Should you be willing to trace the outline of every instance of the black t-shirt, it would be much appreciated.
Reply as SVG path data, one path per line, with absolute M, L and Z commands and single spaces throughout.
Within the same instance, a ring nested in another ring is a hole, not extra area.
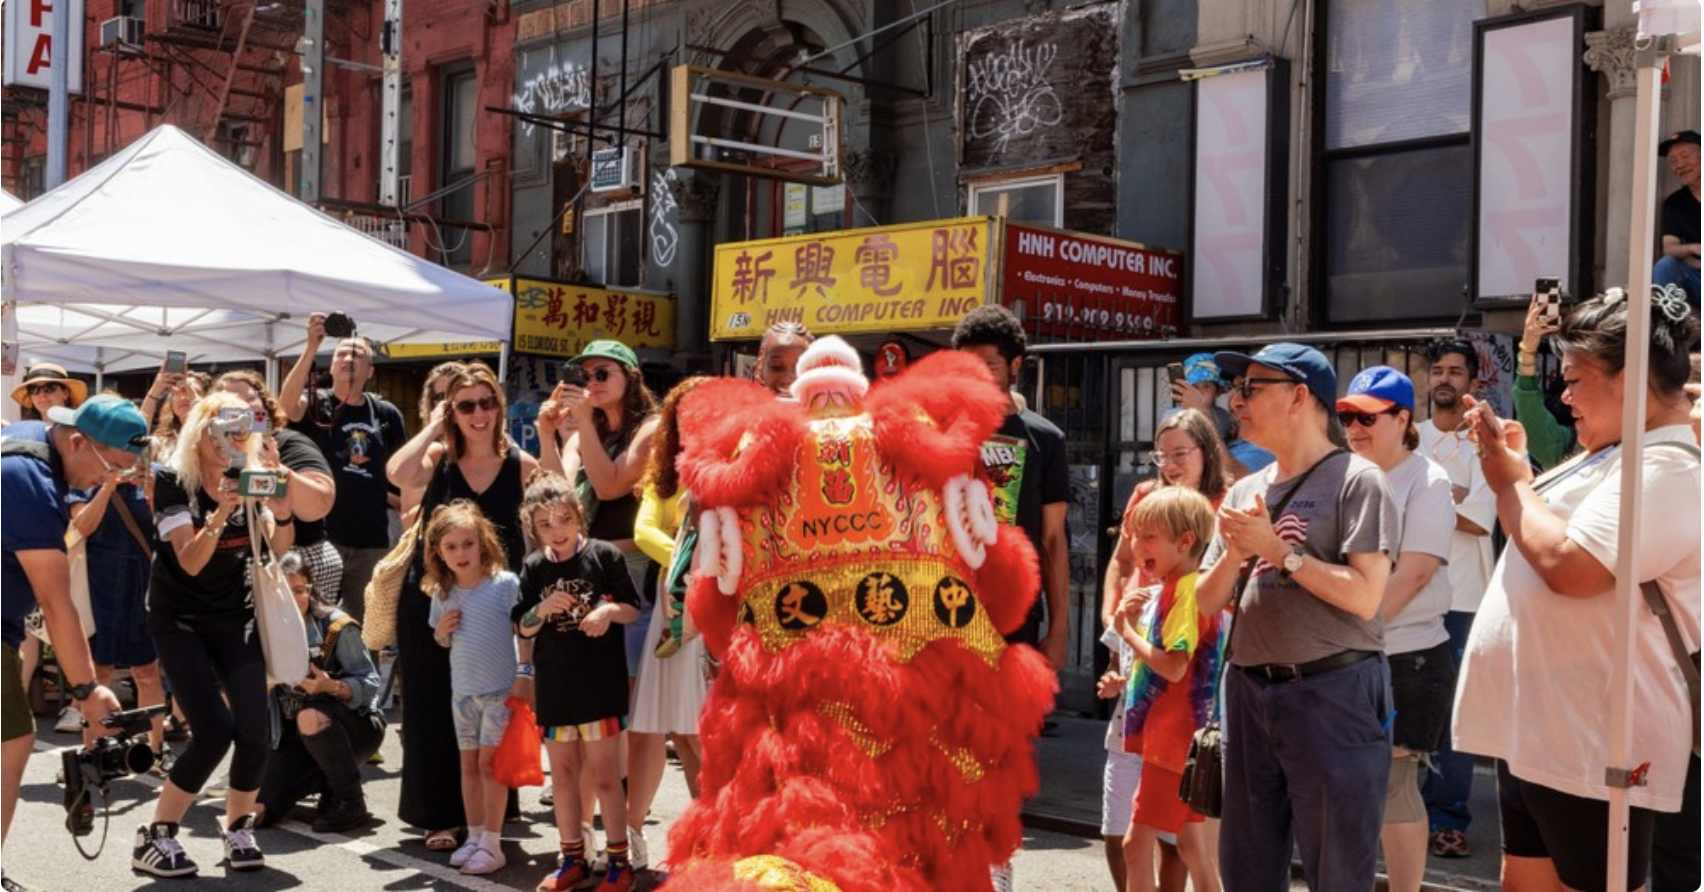
M 326 534 L 334 544 L 351 548 L 383 548 L 389 546 L 387 494 L 393 490 L 384 467 L 392 453 L 408 440 L 402 413 L 393 405 L 369 392 L 361 404 L 346 405 L 336 400 L 331 390 L 318 391 L 317 404 L 327 415 L 316 419 L 311 412 L 291 427 L 312 439 L 330 465 L 336 486 L 335 502 L 324 522 Z
M 623 554 L 608 542 L 589 538 L 580 553 L 564 561 L 551 561 L 542 549 L 526 557 L 520 573 L 520 599 L 512 615 L 518 624 L 526 612 L 557 591 L 566 591 L 578 599 L 575 608 L 547 619 L 536 636 L 533 655 L 538 723 L 543 726 L 577 725 L 627 715 L 629 694 L 623 629 L 614 624 L 600 637 L 589 637 L 578 629 L 578 621 L 603 603 L 639 604 Z
M 318 447 L 305 435 L 291 429 L 280 429 L 272 434 L 278 446 L 280 461 L 286 468 L 301 473 L 318 473 L 331 476 L 331 468 Z M 295 523 L 295 545 L 304 547 L 316 544 L 325 537 L 325 520 L 311 521 L 297 519 Z
M 217 502 L 198 487 L 193 504 L 174 471 L 162 470 L 157 477 L 155 487 L 155 513 L 160 542 L 152 569 L 148 605 L 148 629 L 163 632 L 178 624 L 192 629 L 242 624 L 252 617 L 252 604 L 244 573 L 250 556 L 250 539 L 245 511 L 239 510 L 231 516 L 207 565 L 194 577 L 184 571 L 169 540 L 173 531 L 188 523 L 198 532 L 217 508 Z
M 1662 205 L 1662 230 L 1660 235 L 1674 236 L 1683 244 L 1698 244 L 1700 240 L 1700 202 L 1689 187 L 1683 186 L 1667 196 Z
M 1014 523 L 1022 529 L 1040 554 L 1043 540 L 1043 505 L 1067 502 L 1071 496 L 1064 433 L 1040 414 L 1026 409 L 1016 414 L 1008 414 L 992 438 L 984 443 L 982 450 L 983 472 L 991 491 L 996 517 L 1001 523 Z M 1030 622 L 1038 622 L 1045 610 L 1045 599 L 1038 597 L 1030 612 Z

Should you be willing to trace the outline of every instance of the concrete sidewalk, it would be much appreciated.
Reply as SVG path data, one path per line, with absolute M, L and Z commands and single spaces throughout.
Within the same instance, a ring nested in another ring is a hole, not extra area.
M 1106 721 L 1055 715 L 1056 729 L 1037 741 L 1042 791 L 1024 807 L 1025 824 L 1038 829 L 1093 838 L 1099 837 Z M 1488 762 L 1477 767 L 1470 807 L 1475 818 L 1468 832 L 1470 857 L 1463 859 L 1428 859 L 1427 884 L 1442 889 L 1480 890 L 1497 888 L 1499 866 L 1499 833 L 1497 823 L 1495 776 Z

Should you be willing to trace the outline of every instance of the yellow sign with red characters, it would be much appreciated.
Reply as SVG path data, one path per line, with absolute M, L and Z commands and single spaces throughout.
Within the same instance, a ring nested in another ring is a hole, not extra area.
M 590 341 L 605 339 L 617 340 L 633 348 L 672 348 L 675 343 L 675 306 L 672 296 L 653 293 L 612 289 L 517 277 L 486 281 L 486 283 L 510 292 L 514 298 L 513 348 L 517 353 L 562 357 L 576 356 Z
M 873 332 L 949 328 L 968 311 L 993 300 L 997 271 L 990 268 L 999 255 L 994 221 L 984 216 L 727 244 L 715 248 L 711 338 L 719 340 L 757 338 L 778 321 L 800 322 L 816 334 Z

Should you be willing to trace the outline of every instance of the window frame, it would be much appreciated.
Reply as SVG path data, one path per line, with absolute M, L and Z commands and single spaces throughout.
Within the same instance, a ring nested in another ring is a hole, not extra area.
M 978 178 L 967 182 L 967 210 L 970 216 L 999 216 L 995 214 L 978 212 L 978 199 L 985 193 L 994 193 L 1038 186 L 1051 186 L 1055 189 L 1053 219 L 1049 221 L 1023 220 L 1015 221 L 1023 224 L 1063 229 L 1064 184 L 1065 172 L 1057 171 L 1051 173 L 1003 178 Z
M 645 211 L 643 198 L 608 203 L 582 212 L 580 247 L 581 268 L 589 278 L 606 288 L 619 289 L 644 287 L 646 264 L 644 233 Z M 609 223 L 607 218 L 620 216 L 625 213 L 632 213 L 639 247 L 635 272 L 636 281 L 629 283 L 610 281 L 608 276 L 609 268 Z M 604 255 L 601 259 L 601 275 L 594 274 L 590 257 L 591 227 L 595 224 L 603 225 Z
M 437 131 L 437 183 L 433 191 L 445 188 L 477 172 L 479 120 L 478 95 L 478 72 L 473 63 L 465 61 L 442 66 L 438 72 Z M 473 144 L 473 165 L 469 167 L 451 167 L 457 135 L 455 125 L 457 87 L 464 81 L 473 83 L 474 89 L 472 107 L 466 109 L 472 130 Z M 471 184 L 462 189 L 441 195 L 436 200 L 434 217 L 472 220 L 477 212 Z M 437 251 L 439 264 L 450 267 L 465 267 L 472 263 L 472 232 L 464 229 L 460 242 L 454 249 L 446 250 L 441 244 Z M 464 201 L 469 212 L 466 218 L 457 218 L 452 212 Z M 411 113 L 418 113 L 418 108 L 411 108 Z

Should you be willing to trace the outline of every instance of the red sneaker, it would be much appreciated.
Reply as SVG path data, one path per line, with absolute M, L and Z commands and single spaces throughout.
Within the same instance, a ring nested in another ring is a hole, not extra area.
M 564 892 L 588 887 L 594 882 L 590 866 L 583 857 L 571 856 L 559 856 L 557 869 L 541 881 L 536 887 L 536 892 Z
M 1433 857 L 1449 859 L 1460 859 L 1469 857 L 1469 849 L 1464 832 L 1459 830 L 1443 830 L 1433 832 L 1430 837 L 1430 850 Z

